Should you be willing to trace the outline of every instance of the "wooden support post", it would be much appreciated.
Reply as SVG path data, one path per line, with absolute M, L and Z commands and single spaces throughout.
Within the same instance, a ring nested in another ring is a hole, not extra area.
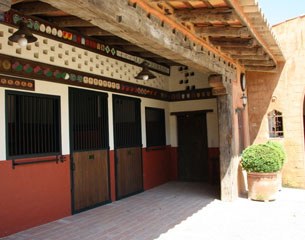
M 226 201 L 231 201 L 235 200 L 238 196 L 238 183 L 237 179 L 239 159 L 238 160 L 238 155 L 234 154 L 235 143 L 233 127 L 233 116 L 234 112 L 233 108 L 231 91 L 230 93 L 226 95 L 218 96 L 217 100 L 218 108 L 219 134 L 220 165 L 221 196 L 221 200 Z
M 209 82 L 213 89 L 213 94 L 217 95 L 218 115 L 219 137 L 220 163 L 220 171 L 221 193 L 221 200 L 226 201 L 231 201 L 235 200 L 238 196 L 238 184 L 237 179 L 239 159 L 235 149 L 235 144 L 233 124 L 234 109 L 233 108 L 232 85 L 229 83 L 224 83 L 221 75 L 211 75 L 209 78 Z M 226 89 L 221 91 L 220 89 Z

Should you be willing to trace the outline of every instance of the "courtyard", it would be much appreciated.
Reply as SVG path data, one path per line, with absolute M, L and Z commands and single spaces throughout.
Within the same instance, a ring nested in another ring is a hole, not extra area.
M 54 240 L 74 239 L 103 240 L 118 239 L 133 240 L 150 240 L 155 239 L 164 240 L 197 239 L 218 240 L 222 239 L 237 240 L 259 240 L 286 239 L 297 240 L 305 238 L 304 226 L 305 218 L 305 191 L 301 190 L 284 188 L 279 194 L 277 200 L 272 202 L 259 202 L 251 201 L 245 198 L 239 198 L 233 202 L 226 202 L 218 200 L 218 191 L 215 187 L 201 183 L 183 182 L 170 182 L 136 195 L 99 207 L 43 225 L 3 238 L 3 240 Z

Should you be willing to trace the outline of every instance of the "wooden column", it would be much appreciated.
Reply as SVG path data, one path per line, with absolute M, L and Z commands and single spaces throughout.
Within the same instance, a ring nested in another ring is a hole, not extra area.
M 11 6 L 11 0 L 0 0 L 0 12 L 5 12 L 9 10 L 10 10 Z
M 234 114 L 232 92 L 232 87 L 231 83 L 225 83 L 221 75 L 211 75 L 209 78 L 209 83 L 212 88 L 213 86 L 213 94 L 217 97 L 218 115 L 219 137 L 220 163 L 220 171 L 221 193 L 221 200 L 226 201 L 231 201 L 235 200 L 238 196 L 238 185 L 237 178 L 238 170 L 237 172 L 239 161 L 238 156 L 235 152 L 235 143 L 233 127 L 233 118 Z

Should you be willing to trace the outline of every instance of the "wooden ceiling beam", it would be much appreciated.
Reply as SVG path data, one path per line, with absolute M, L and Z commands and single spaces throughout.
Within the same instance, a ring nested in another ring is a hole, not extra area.
M 130 52 L 128 51 L 133 52 L 144 52 L 148 51 L 144 49 L 135 45 L 127 45 L 123 47 L 124 50 Z
M 223 37 L 221 36 L 230 37 L 247 37 L 251 36 L 251 34 L 248 29 L 247 27 L 231 27 L 227 26 L 223 27 L 214 27 L 207 26 L 209 27 L 195 27 L 194 29 L 196 34 L 197 34 L 203 37 L 209 36 L 216 37 Z
M 132 0 L 128 1 L 124 0 L 108 1 L 60 0 L 42 0 L 67 13 L 73 15 L 90 22 L 99 27 L 111 33 L 151 52 L 178 63 L 191 66 L 195 70 L 202 72 L 217 73 L 223 74 L 225 72 L 228 78 L 232 78 L 235 73 L 234 64 L 232 60 L 220 51 L 189 33 L 177 22 L 167 17 L 161 17 L 159 12 L 152 7 L 145 1 Z M 215 58 L 209 57 L 208 53 L 217 55 Z M 196 45 L 202 46 L 203 50 L 197 50 Z
M 190 9 L 180 10 L 176 10 L 174 13 L 174 17 L 180 21 L 183 22 L 191 22 L 196 24 L 197 23 L 208 22 L 217 21 L 224 22 L 231 21 L 235 21 L 239 19 L 237 15 L 234 11 L 234 10 L 227 8 L 217 8 L 213 9 L 205 8 L 207 9 L 201 8 L 200 9 L 196 9 L 188 10 Z
M 242 60 L 270 60 L 270 57 L 266 54 L 264 55 L 231 55 L 232 58 Z
M 251 48 L 257 45 L 257 44 L 256 40 L 252 39 L 233 38 L 219 37 L 209 37 L 209 42 L 214 45 L 216 46 L 225 47 L 238 47 Z
M 56 17 L 50 18 L 50 21 L 55 24 L 59 26 L 60 27 L 90 27 L 95 26 L 88 21 L 83 20 L 79 18 L 72 16 L 68 16 L 66 17 Z
M 252 66 L 252 65 L 250 66 L 246 65 L 244 66 L 246 71 L 252 71 L 267 72 L 277 72 L 277 70 L 276 66 Z
M 260 47 L 247 48 L 241 47 L 221 47 L 221 51 L 223 51 L 225 53 L 232 55 L 246 55 L 244 56 L 251 55 L 263 55 L 265 54 L 264 50 Z
M 104 42 L 104 43 L 109 45 L 124 46 L 133 45 L 133 44 L 125 40 L 115 36 L 111 36 L 107 37 L 106 36 L 104 37 L 103 37 L 98 38 Z
M 17 4 L 19 5 L 14 6 L 14 10 L 15 9 L 22 12 L 25 15 L 34 15 L 47 14 L 51 12 L 58 12 L 59 10 L 50 5 L 46 3 L 37 1 L 38 2 L 24 2 Z
M 160 56 L 150 52 L 145 51 L 147 52 L 142 52 L 137 55 L 141 55 L 139 56 L 146 58 L 144 57 L 151 58 L 160 58 Z
M 78 27 L 77 30 L 83 34 L 89 36 L 112 36 L 114 35 L 104 30 L 94 26 L 95 27 Z
M 265 66 L 263 67 L 267 66 L 269 67 L 275 66 L 275 64 L 273 60 L 239 60 L 239 61 L 242 65 L 251 66 Z

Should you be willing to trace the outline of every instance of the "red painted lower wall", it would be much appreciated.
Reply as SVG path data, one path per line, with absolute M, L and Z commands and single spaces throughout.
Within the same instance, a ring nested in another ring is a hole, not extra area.
M 65 156 L 66 161 L 58 164 L 55 162 L 35 164 L 17 166 L 12 170 L 12 161 L 0 161 L 0 238 L 19 231 L 71 215 L 70 171 L 70 164 L 69 157 Z
M 69 156 L 65 156 L 65 162 L 56 164 L 55 162 L 16 166 L 14 170 L 12 167 L 12 161 L 0 161 L 0 237 L 6 236 L 16 232 L 62 218 L 71 215 L 71 205 L 70 160 Z M 144 148 L 142 152 L 143 156 L 143 172 L 144 190 L 152 188 L 172 180 L 177 180 L 178 172 L 177 173 L 178 166 L 177 162 L 178 156 L 176 147 L 167 146 L 166 148 L 153 150 Z M 115 163 L 114 150 L 109 151 L 109 161 L 111 197 L 112 202 L 116 200 L 115 189 Z M 217 154 L 217 151 L 212 151 L 210 155 Z
M 170 165 L 171 161 L 170 154 L 170 148 L 168 145 L 168 147 L 161 149 L 150 149 L 144 148 L 142 152 L 143 160 L 143 172 L 144 186 L 144 190 L 146 190 L 157 186 L 167 182 L 170 180 Z

